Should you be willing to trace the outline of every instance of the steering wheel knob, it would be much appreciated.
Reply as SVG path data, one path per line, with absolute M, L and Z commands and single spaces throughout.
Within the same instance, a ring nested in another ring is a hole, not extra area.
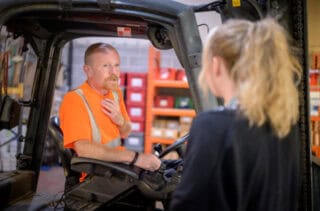
M 153 153 L 157 156 L 159 156 L 162 152 L 162 145 L 158 143 L 159 144 L 154 145 L 154 146 L 153 148 L 155 152 Z

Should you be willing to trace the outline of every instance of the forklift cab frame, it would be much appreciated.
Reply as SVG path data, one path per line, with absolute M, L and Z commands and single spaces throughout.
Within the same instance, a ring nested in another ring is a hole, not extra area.
M 202 44 L 194 13 L 213 11 L 218 12 L 221 16 L 222 21 L 232 18 L 246 18 L 254 21 L 267 15 L 275 16 L 287 28 L 301 52 L 300 59 L 304 69 L 303 76 L 300 86 L 301 101 L 300 112 L 300 124 L 302 165 L 303 185 L 301 193 L 301 210 L 312 210 L 311 187 L 311 170 L 310 151 L 308 81 L 306 34 L 306 1 L 299 0 L 273 1 L 275 0 L 256 1 L 252 0 L 242 1 L 238 4 L 230 0 L 215 1 L 207 4 L 191 6 L 168 0 L 75 0 L 31 0 L 21 1 L 1 0 L 0 5 L 0 25 L 5 27 L 15 37 L 23 36 L 26 43 L 31 46 L 38 58 L 31 98 L 27 100 L 19 100 L 19 106 L 30 108 L 26 134 L 20 140 L 24 142 L 23 150 L 17 157 L 17 172 L 0 172 L 0 208 L 21 208 L 21 201 L 30 201 L 35 193 L 50 116 L 54 93 L 55 82 L 63 48 L 67 42 L 77 38 L 90 36 L 119 37 L 117 31 L 118 27 L 130 27 L 132 38 L 148 39 L 157 49 L 174 49 L 178 59 L 186 72 L 192 98 L 197 112 L 213 108 L 211 104 L 206 104 L 206 99 L 201 93 L 196 82 L 201 65 Z M 31 204 L 24 204 L 26 209 Z M 1 103 L 5 103 L 3 97 Z

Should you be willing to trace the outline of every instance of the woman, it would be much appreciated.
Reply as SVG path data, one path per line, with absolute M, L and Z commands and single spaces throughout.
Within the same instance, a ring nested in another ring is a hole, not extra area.
M 296 58 L 292 55 L 285 30 L 274 19 L 269 18 L 256 22 L 251 22 L 243 20 L 231 20 L 220 26 L 210 33 L 206 43 L 202 60 L 203 65 L 199 78 L 199 83 L 204 91 L 209 91 L 216 96 L 224 98 L 224 106 L 215 110 L 200 113 L 194 121 L 191 129 L 182 178 L 181 182 L 173 195 L 171 210 L 176 211 L 199 210 L 247 210 L 288 211 L 297 210 L 300 183 L 299 170 L 299 137 L 297 125 L 298 117 L 298 94 L 296 82 L 300 78 L 301 68 Z

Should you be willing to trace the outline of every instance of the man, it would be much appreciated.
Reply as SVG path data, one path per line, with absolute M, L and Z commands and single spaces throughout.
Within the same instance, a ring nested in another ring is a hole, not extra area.
M 78 89 L 68 92 L 65 96 L 61 105 L 60 112 L 60 118 L 61 126 L 64 136 L 64 147 L 74 149 L 78 156 L 98 159 L 106 161 L 127 163 L 151 171 L 157 170 L 160 166 L 161 162 L 156 156 L 151 154 L 138 153 L 120 148 L 120 138 L 124 138 L 128 136 L 131 131 L 131 124 L 125 106 L 121 91 L 118 86 L 118 81 L 120 74 L 120 58 L 118 52 L 113 46 L 103 43 L 97 43 L 88 47 L 85 54 L 83 70 L 87 76 L 87 81 L 82 84 Z

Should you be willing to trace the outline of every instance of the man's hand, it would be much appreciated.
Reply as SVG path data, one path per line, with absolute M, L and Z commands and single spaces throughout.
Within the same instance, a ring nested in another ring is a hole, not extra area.
M 138 158 L 134 165 L 139 167 L 150 171 L 154 171 L 160 168 L 161 164 L 161 162 L 159 158 L 152 154 L 147 154 L 141 153 Z
M 120 127 L 121 127 L 125 124 L 125 120 L 122 115 L 120 109 L 119 105 L 114 100 L 108 99 L 103 99 L 101 105 L 102 105 L 102 109 L 103 113 L 105 113 L 114 123 Z
M 135 153 L 134 151 L 124 150 L 119 150 L 105 146 L 95 142 L 91 142 L 88 140 L 79 140 L 74 143 L 74 148 L 78 156 L 92 158 L 105 161 L 112 162 L 130 163 L 134 159 Z M 154 171 L 160 168 L 161 162 L 159 158 L 152 154 L 148 154 L 140 153 L 134 165 L 141 168 L 151 171 Z

